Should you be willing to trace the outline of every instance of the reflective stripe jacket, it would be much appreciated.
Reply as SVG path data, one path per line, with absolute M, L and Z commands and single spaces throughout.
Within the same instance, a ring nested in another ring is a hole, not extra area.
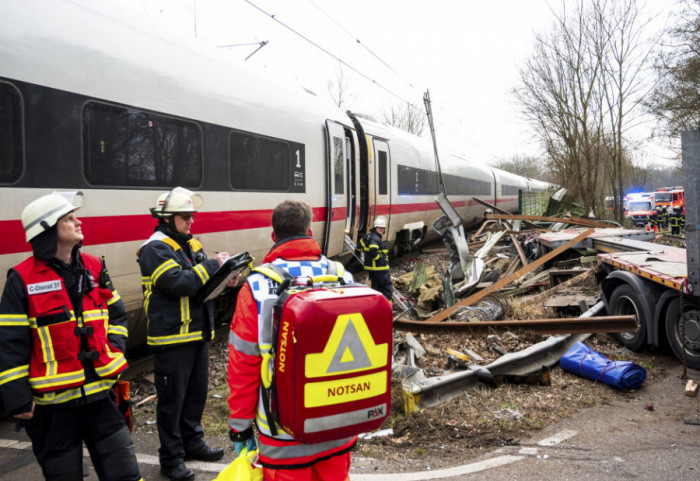
M 123 352 L 128 334 L 126 312 L 118 294 L 113 288 L 105 270 L 103 275 L 105 287 L 100 287 L 99 282 L 102 265 L 100 260 L 93 256 L 78 253 L 76 262 L 82 262 L 87 274 L 75 282 L 86 282 L 79 311 L 75 312 L 63 279 L 48 262 L 32 257 L 24 261 L 10 271 L 0 307 L 0 388 L 7 411 L 15 414 L 28 411 L 32 400 L 43 405 L 68 403 L 92 396 L 96 399 L 106 396 L 114 381 L 127 366 Z
M 148 317 L 147 341 L 150 346 L 159 347 L 211 339 L 214 326 L 213 307 L 211 302 L 204 304 L 198 302 L 194 296 L 197 292 L 218 268 L 218 262 L 213 259 L 207 259 L 200 242 L 192 237 L 188 242 L 190 253 L 186 252 L 177 242 L 158 229 L 137 252 L 138 260 L 142 275 L 142 287 L 144 295 L 144 308 Z
M 257 272 L 250 275 L 239 293 L 229 336 L 229 357 L 228 380 L 231 393 L 228 400 L 230 409 L 229 425 L 235 431 L 240 432 L 250 427 L 254 418 L 260 435 L 259 444 L 261 464 L 269 468 L 299 468 L 311 465 L 317 461 L 349 451 L 355 445 L 356 437 L 314 444 L 303 444 L 296 441 L 277 425 L 277 436 L 272 435 L 264 408 L 261 385 L 261 372 L 262 356 L 272 348 L 272 308 L 277 298 L 278 281 L 274 280 L 275 273 L 270 269 L 271 277 Z M 329 260 L 322 256 L 320 246 L 310 237 L 296 237 L 284 240 L 274 246 L 263 262 L 271 262 L 285 270 L 295 277 L 324 275 L 328 269 Z M 353 277 L 338 264 L 337 275 L 342 275 L 348 283 Z
M 382 270 L 389 270 L 388 251 L 381 238 L 373 228 L 372 230 L 361 239 L 359 247 L 364 253 L 364 269 L 377 271 Z

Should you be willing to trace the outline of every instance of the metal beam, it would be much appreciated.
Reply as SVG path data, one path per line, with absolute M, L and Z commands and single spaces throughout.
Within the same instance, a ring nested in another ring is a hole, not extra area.
M 555 217 L 509 214 L 485 214 L 485 219 L 500 220 L 518 220 L 535 221 L 579 225 L 587 227 L 608 228 L 619 228 L 619 226 L 578 217 L 563 218 Z
M 623 316 L 611 316 L 591 317 L 583 319 L 575 318 L 542 319 L 528 320 L 511 320 L 476 322 L 451 322 L 431 323 L 420 321 L 398 320 L 393 323 L 395 329 L 413 332 L 431 333 L 438 332 L 487 332 L 492 329 L 523 329 L 544 334 L 600 333 L 609 333 L 635 331 L 639 328 L 633 315 L 625 315 Z

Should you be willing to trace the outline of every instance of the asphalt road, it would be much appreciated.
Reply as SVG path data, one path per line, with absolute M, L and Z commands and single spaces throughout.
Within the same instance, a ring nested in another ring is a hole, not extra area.
M 645 384 L 631 400 L 616 401 L 611 404 L 588 409 L 570 418 L 548 427 L 530 439 L 522 440 L 521 445 L 503 448 L 484 453 L 480 458 L 462 463 L 456 459 L 453 468 L 431 471 L 428 466 L 423 471 L 395 473 L 387 472 L 387 465 L 383 463 L 378 473 L 376 461 L 355 456 L 351 473 L 351 481 L 403 481 L 437 479 L 452 480 L 535 480 L 539 481 L 592 480 L 700 480 L 700 425 L 685 424 L 684 420 L 700 420 L 700 398 L 684 396 L 685 381 L 681 379 L 682 367 L 671 357 L 659 361 L 665 375 Z M 4 481 L 25 481 L 41 479 L 41 473 L 34 459 L 26 434 L 13 432 L 13 421 L 6 419 L 0 423 L 0 478 Z M 159 473 L 157 458 L 158 435 L 154 432 L 136 434 L 135 442 L 144 480 L 166 480 Z M 233 459 L 233 453 L 229 450 L 221 463 L 188 463 L 196 472 L 196 481 L 211 481 L 224 466 Z M 212 445 L 229 447 L 223 438 L 207 439 Z M 87 480 L 97 480 L 86 456 Z M 700 381 L 700 372 L 688 369 L 688 377 Z M 653 405 L 653 411 L 644 407 Z

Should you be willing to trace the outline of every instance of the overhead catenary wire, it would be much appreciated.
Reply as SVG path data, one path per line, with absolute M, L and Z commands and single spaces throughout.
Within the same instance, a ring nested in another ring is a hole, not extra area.
M 248 4 L 259 11 L 303 40 L 348 68 L 363 78 L 406 105 L 408 109 L 413 110 L 421 114 L 426 113 L 415 104 L 399 95 L 336 55 L 279 19 L 275 15 L 268 12 L 254 3 L 250 0 L 244 0 Z M 418 94 L 423 95 L 413 84 L 405 79 L 393 68 L 370 49 L 366 46 L 355 36 L 327 13 L 319 7 L 311 0 L 306 0 L 313 6 L 321 12 L 346 34 L 367 51 L 401 80 Z M 457 137 L 472 145 L 476 145 L 473 141 L 463 136 L 463 134 L 451 128 L 443 122 L 437 122 L 437 124 Z M 457 118 L 438 104 L 437 106 L 441 112 L 446 114 L 460 124 L 464 124 L 462 120 Z

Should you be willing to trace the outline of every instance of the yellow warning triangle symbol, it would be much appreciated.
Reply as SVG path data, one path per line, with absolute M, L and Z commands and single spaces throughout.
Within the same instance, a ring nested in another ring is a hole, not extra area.
M 307 378 L 320 377 L 368 370 L 386 366 L 388 362 L 388 343 L 376 345 L 363 316 L 359 313 L 339 315 L 322 353 L 307 354 L 305 361 L 305 374 Z

